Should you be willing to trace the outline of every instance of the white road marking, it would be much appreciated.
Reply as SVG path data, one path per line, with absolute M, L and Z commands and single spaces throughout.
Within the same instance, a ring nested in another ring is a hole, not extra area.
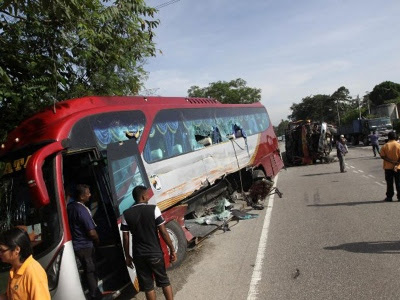
M 356 168 L 354 166 L 350 166 L 352 168 Z
M 381 186 L 385 186 L 383 184 L 379 182 L 374 182 Z
M 353 172 L 358 174 L 358 171 L 354 170 L 353 171 Z
M 364 171 L 362 170 L 358 170 L 359 172 L 364 173 Z
M 369 176 L 368 174 L 369 177 L 374 178 L 376 177 L 370 174 Z
M 369 179 L 371 178 L 365 175 L 362 175 L 362 177 Z
M 269 227 L 271 219 L 274 197 L 275 193 L 269 196 L 268 205 L 260 238 L 256 259 L 255 265 L 254 267 L 247 298 L 247 300 L 256 300 L 258 295 L 258 285 L 262 278 L 262 267 L 266 250 L 266 246 L 267 242 Z M 273 186 L 275 187 L 278 180 L 278 175 L 277 175 Z

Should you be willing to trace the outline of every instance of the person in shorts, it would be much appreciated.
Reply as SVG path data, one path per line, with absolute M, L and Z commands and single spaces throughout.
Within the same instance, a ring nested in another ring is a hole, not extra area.
M 124 211 L 121 226 L 121 230 L 123 233 L 123 244 L 127 266 L 131 268 L 135 265 L 137 276 L 139 282 L 140 290 L 145 292 L 147 300 L 157 299 L 154 288 L 154 279 L 157 286 L 162 288 L 166 300 L 173 300 L 173 291 L 168 277 L 166 273 L 164 258 L 159 239 L 158 232 L 167 245 L 170 251 L 170 262 L 176 261 L 176 253 L 169 235 L 165 226 L 165 221 L 162 216 L 159 208 L 155 205 L 147 204 L 150 198 L 148 194 L 148 189 L 143 186 L 138 186 L 131 192 L 136 204 Z M 130 233 L 132 236 L 132 255 L 129 254 L 129 247 Z

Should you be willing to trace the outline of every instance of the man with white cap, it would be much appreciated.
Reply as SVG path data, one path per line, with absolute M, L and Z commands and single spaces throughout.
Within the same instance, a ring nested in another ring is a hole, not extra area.
M 346 150 L 346 154 L 348 152 L 347 141 L 345 137 L 343 136 L 345 135 L 340 135 L 340 139 L 342 142 Z

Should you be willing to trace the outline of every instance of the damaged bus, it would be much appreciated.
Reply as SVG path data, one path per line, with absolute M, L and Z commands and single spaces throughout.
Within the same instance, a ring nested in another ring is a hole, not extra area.
M 60 102 L 28 119 L 10 133 L 0 149 L 0 231 L 16 225 L 25 226 L 32 240 L 34 255 L 46 270 L 52 299 L 85 299 L 87 292 L 86 282 L 80 279 L 80 265 L 74 254 L 66 209 L 73 187 L 77 184 L 89 184 L 92 195 L 89 206 L 96 224 L 101 243 L 96 251 L 96 256 L 100 289 L 104 291 L 116 291 L 120 294 L 135 292 L 136 271 L 126 267 L 119 229 L 122 212 L 133 204 L 131 192 L 136 185 L 145 185 L 151 189 L 152 195 L 150 202 L 159 206 L 166 221 L 166 225 L 177 251 L 178 264 L 184 259 L 187 246 L 199 237 L 186 226 L 186 221 L 202 215 L 208 203 L 221 195 L 237 190 L 248 190 L 256 173 L 272 179 L 283 166 L 278 149 L 278 143 L 266 110 L 260 103 L 246 104 L 222 104 L 213 99 L 134 96 L 136 97 L 87 97 Z M 2 263 L 0 275 L 0 288 L 4 290 L 9 268 Z M 163 244 L 166 258 L 168 253 Z

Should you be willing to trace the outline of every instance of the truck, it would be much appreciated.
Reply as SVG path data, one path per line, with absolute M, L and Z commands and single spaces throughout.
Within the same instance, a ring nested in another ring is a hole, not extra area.
M 304 165 L 316 163 L 317 161 L 324 162 L 329 162 L 329 155 L 332 149 L 332 138 L 336 131 L 334 127 L 324 122 L 314 122 L 310 120 L 300 120 L 298 121 L 290 122 L 285 131 L 285 156 L 286 162 L 290 165 Z
M 374 131 L 378 132 L 379 138 L 379 143 L 381 144 L 385 143 L 388 134 L 393 128 L 391 121 L 389 117 L 379 117 L 381 118 L 365 119 L 361 119 L 353 120 L 351 123 L 339 126 L 338 134 L 343 136 L 354 145 L 358 145 L 360 141 L 367 146 L 370 144 L 369 135 Z

